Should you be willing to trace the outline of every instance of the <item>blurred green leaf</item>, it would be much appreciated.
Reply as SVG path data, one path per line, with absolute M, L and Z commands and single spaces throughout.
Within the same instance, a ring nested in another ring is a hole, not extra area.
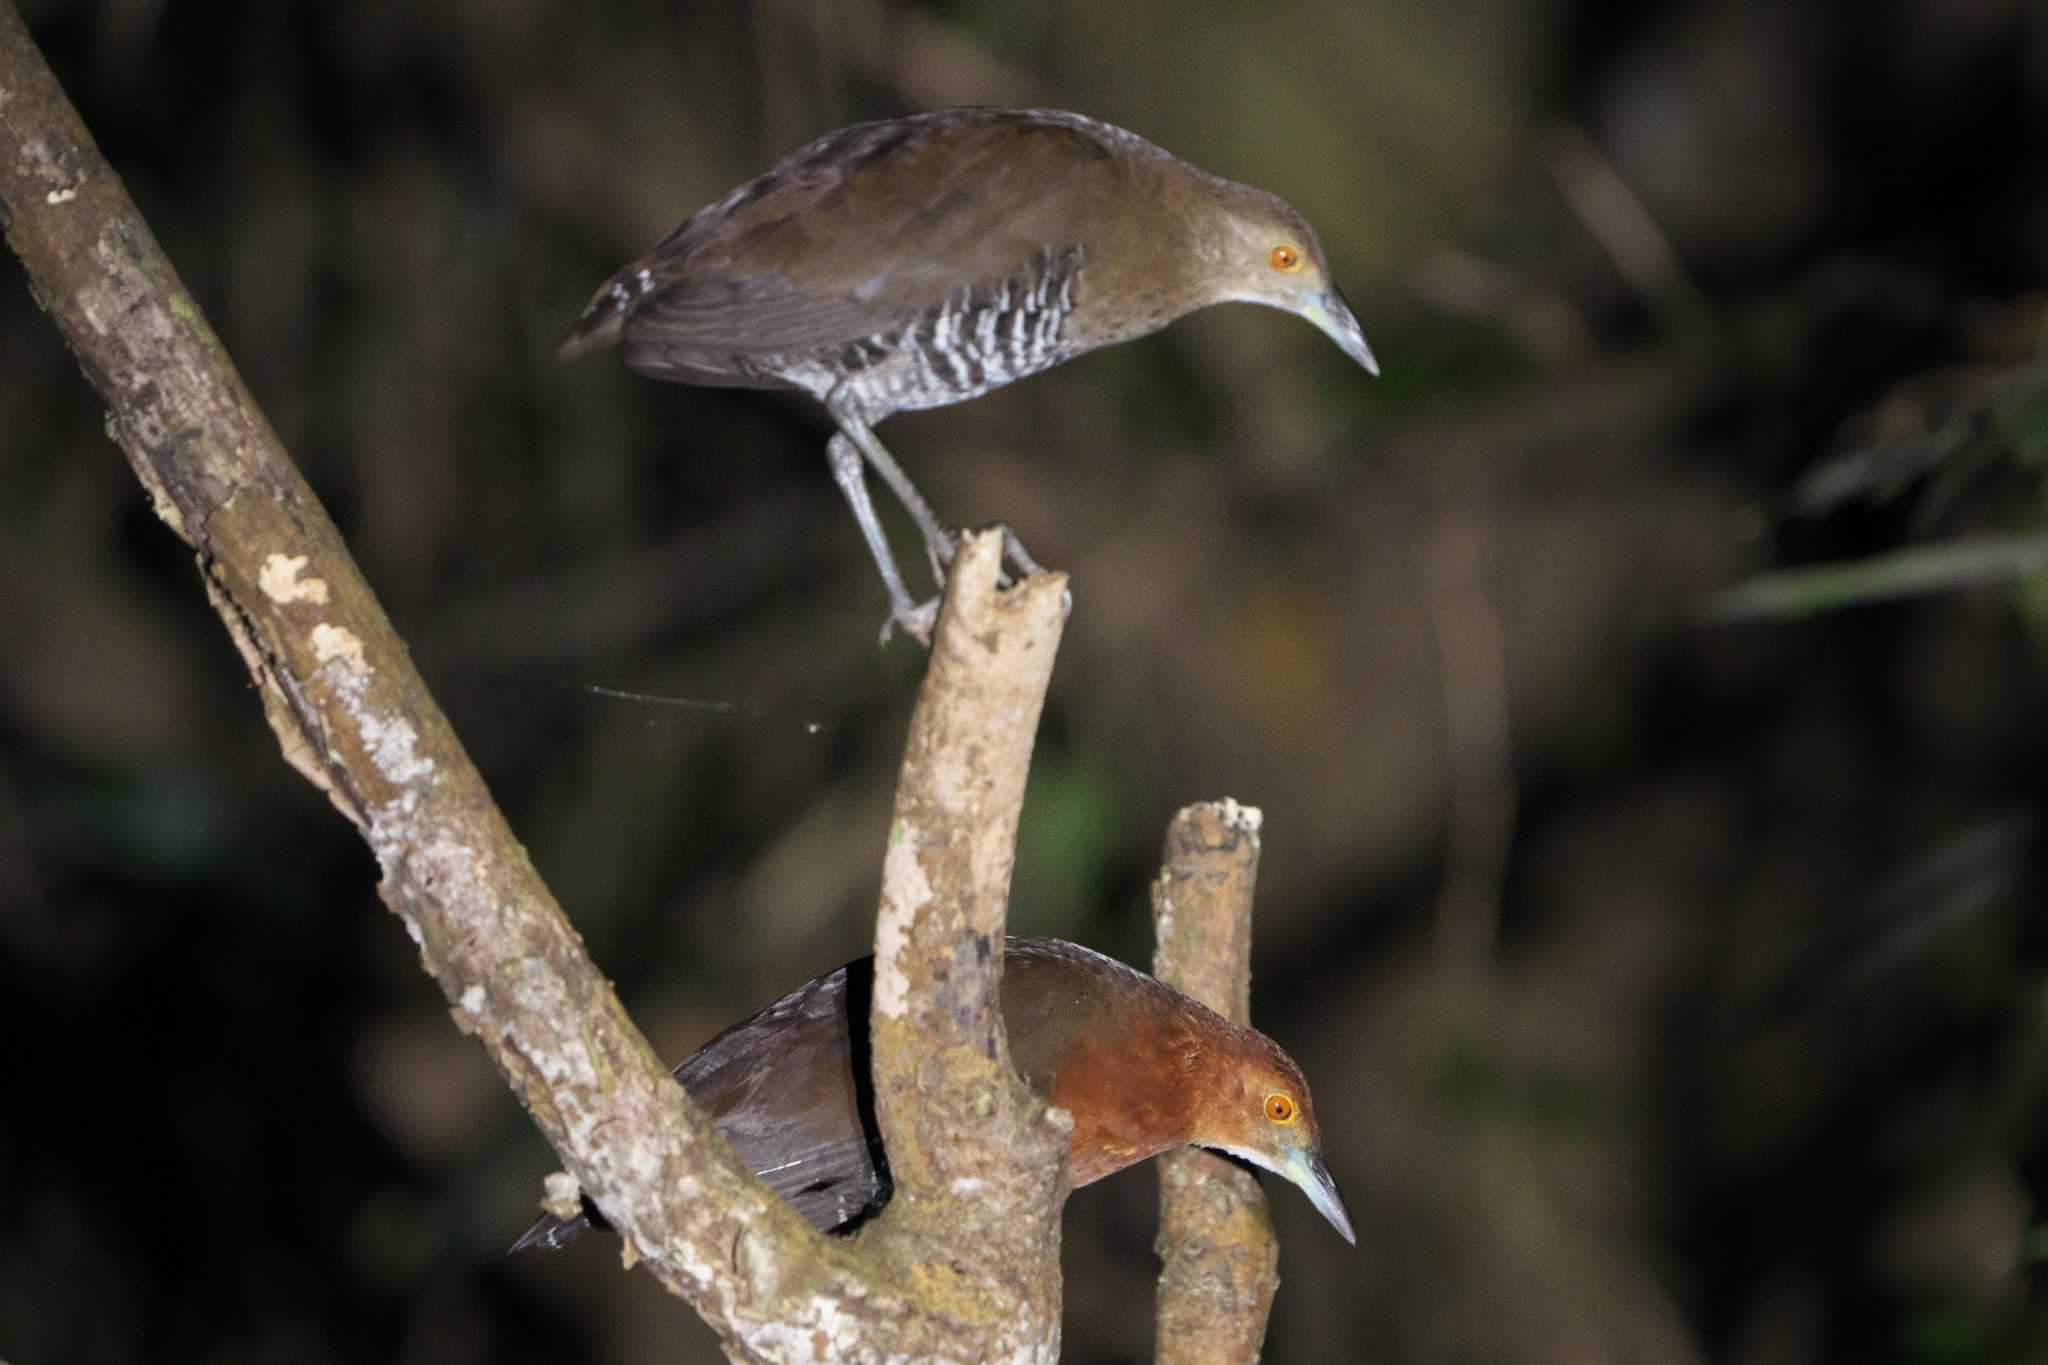
M 1982 1314 L 1952 1305 L 1941 1305 L 1924 1309 L 1907 1317 L 1902 1324 L 1902 1339 L 1896 1359 L 1916 1365 L 1961 1365 L 1965 1362 L 1982 1362 L 1995 1359 L 1993 1329 Z
M 1863 446 L 1823 460 L 1797 482 L 1789 504 L 1799 516 L 1814 517 L 1857 498 L 1883 504 L 1897 498 L 1927 475 L 1955 461 L 1978 436 L 1978 423 L 1973 419 L 1952 422 L 1933 430 L 1892 441 Z
M 1766 1027 L 1801 1014 L 1817 1004 L 1832 1003 L 1865 988 L 1950 940 L 2012 897 L 2039 839 L 2039 819 L 2030 811 L 1974 822 L 1914 854 L 1868 896 L 1830 926 L 1761 992 L 1750 1026 Z
M 2025 1244 L 2024 1256 L 2029 1263 L 2038 1264 L 2048 1260 L 2048 1224 L 2035 1224 L 2029 1229 Z
M 1466 1121 L 1503 1120 L 1551 1134 L 1584 1132 L 1602 1107 L 1595 1089 L 1555 1068 L 1517 1069 L 1486 1041 L 1465 1035 L 1450 1042 L 1437 1056 L 1427 1086 L 1439 1108 Z
M 2023 582 L 2048 571 L 2048 534 L 1960 538 L 1936 545 L 1915 547 L 1848 562 L 1762 574 L 1707 598 L 1704 614 L 1709 621 L 1791 620 L 1849 607 L 1891 601 L 1972 587 Z
M 1034 769 L 1020 819 L 1013 901 L 1016 932 L 1071 934 L 1093 917 L 1114 851 L 1122 844 L 1126 803 L 1123 785 L 1110 769 L 1066 754 L 1042 754 Z
M 2048 371 L 2034 371 L 1995 401 L 1991 410 L 1995 429 L 2011 447 L 2018 460 L 2028 467 L 2037 469 L 2048 467 Z

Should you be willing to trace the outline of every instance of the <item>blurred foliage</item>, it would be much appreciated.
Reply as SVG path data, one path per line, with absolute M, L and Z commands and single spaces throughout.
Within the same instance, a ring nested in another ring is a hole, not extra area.
M 2018 1362 L 2047 1356 L 2048 999 L 2042 792 L 2048 748 L 2048 22 L 2025 0 L 1276 3 L 767 0 L 725 4 L 37 0 L 23 12 L 352 545 L 538 862 L 657 1044 L 675 1056 L 802 979 L 865 951 L 894 767 L 921 660 L 872 643 L 884 603 L 821 459 L 826 426 L 812 404 L 647 383 L 608 359 L 557 370 L 551 346 L 602 277 L 688 212 L 826 127 L 946 102 L 1052 103 L 1112 119 L 1214 170 L 1281 191 L 1312 219 L 1388 370 L 1371 384 L 1298 320 L 1227 308 L 958 408 L 892 420 L 886 437 L 948 517 L 1011 522 L 1041 559 L 1072 572 L 1075 599 L 1020 842 L 1013 922 L 1144 961 L 1157 841 L 1179 804 L 1228 794 L 1265 809 L 1254 1014 L 1303 1061 L 1362 1237 L 1355 1253 L 1277 1188 L 1284 1265 L 1270 1360 Z M 17 287 L 0 304 L 0 833 L 0 1357 L 25 1362 L 714 1360 L 709 1334 L 597 1238 L 557 1256 L 504 1259 L 550 1159 L 375 902 L 373 861 L 283 763 L 178 544 L 156 524 L 48 324 Z M 1067 1213 L 1068 1359 L 1131 1362 L 1149 1354 L 1151 1172 L 1080 1192 Z
M 1879 506 L 1910 500 L 1913 531 L 1923 535 L 1961 504 L 1973 487 L 2002 477 L 2031 496 L 2013 500 L 2010 520 L 2027 531 L 2009 535 L 1967 536 L 1880 553 L 1861 560 L 1760 575 L 1713 598 L 1710 613 L 1721 620 L 1784 619 L 1857 605 L 1982 584 L 2010 585 L 2029 614 L 2048 583 L 2048 535 L 2040 532 L 2048 506 L 2048 366 L 2034 365 L 1966 376 L 1941 387 L 1969 387 L 1958 412 L 1944 415 L 1939 408 L 1953 406 L 1952 395 L 1929 396 L 1925 383 L 1888 397 L 1875 421 L 1917 428 L 1825 461 L 1796 484 L 1791 501 L 1796 515 L 1814 519 L 1856 500 Z M 2048 357 L 2048 335 L 2040 351 Z

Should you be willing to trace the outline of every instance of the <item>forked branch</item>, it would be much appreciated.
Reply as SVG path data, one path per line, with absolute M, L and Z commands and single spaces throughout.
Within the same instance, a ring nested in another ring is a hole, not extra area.
M 513 836 L 346 549 L 7 1 L 0 0 L 0 220 L 41 301 L 109 408 L 111 429 L 164 521 L 194 549 L 209 596 L 248 668 L 285 757 L 360 829 L 381 871 L 380 893 L 414 938 L 459 1027 L 475 1034 L 634 1257 L 703 1314 L 736 1359 L 993 1358 L 994 1338 L 962 1339 L 961 1327 L 987 1323 L 989 1301 L 908 1273 L 920 1258 L 817 1234 L 739 1162 L 636 1029 Z M 1002 838 L 969 837 L 899 808 L 898 831 L 931 884 L 937 913 L 885 914 L 907 937 L 888 957 L 904 978 L 902 1026 L 917 1031 L 953 1005 L 969 1010 L 964 1028 L 933 1043 L 948 1050 L 985 1035 L 994 972 L 954 985 L 933 970 L 952 934 L 974 949 L 1000 937 L 1015 809 L 1022 767 L 975 789 L 978 813 Z M 934 658 L 971 657 L 1024 668 L 1041 697 L 1058 623 L 1058 586 L 1033 585 L 1013 596 L 1039 605 L 1019 616 L 996 604 L 993 576 L 970 572 L 989 552 L 979 544 L 964 552 Z M 1003 1342 L 1011 1359 L 1048 1358 L 1057 1348 L 1056 1261 L 1051 1313 L 1016 1313 Z M 959 1071 L 933 1091 L 978 1118 L 983 1077 Z M 1042 1161 L 1040 1229 L 1056 1226 L 1056 1157 Z M 933 669 L 934 686 L 949 677 L 1023 705 L 980 671 Z M 940 806 L 957 793 L 949 754 L 931 753 Z M 899 1061 L 917 1049 L 899 1038 L 887 1046 Z M 912 864 L 893 854 L 899 891 Z M 912 1124 L 906 1151 L 931 1145 Z M 1027 757 L 1036 701 L 1021 726 Z M 928 694 L 919 714 L 948 709 Z

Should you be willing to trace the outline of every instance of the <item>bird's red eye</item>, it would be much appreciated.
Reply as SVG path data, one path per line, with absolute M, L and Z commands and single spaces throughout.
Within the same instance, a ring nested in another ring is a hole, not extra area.
M 1274 1092 L 1266 1097 L 1264 1105 L 1266 1115 L 1273 1123 L 1288 1124 L 1295 1120 L 1298 1110 L 1292 1097 L 1282 1092 Z
M 1291 245 L 1283 243 L 1273 246 L 1269 258 L 1272 268 L 1286 273 L 1298 269 L 1301 263 L 1301 257 L 1299 251 Z

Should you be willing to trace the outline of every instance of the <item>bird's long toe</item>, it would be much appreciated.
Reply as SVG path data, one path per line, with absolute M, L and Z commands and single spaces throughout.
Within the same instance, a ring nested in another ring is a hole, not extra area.
M 914 606 L 901 606 L 893 609 L 880 628 L 880 643 L 885 647 L 889 642 L 898 626 L 929 651 L 933 633 L 942 598 L 936 596 Z
M 958 550 L 958 536 L 951 531 L 942 527 L 936 529 L 936 534 L 926 535 L 925 546 L 935 581 L 943 583 Z
M 996 527 L 1001 531 L 1004 542 L 1004 560 L 1013 569 L 1018 580 L 1044 571 L 1043 566 L 1034 558 L 1014 531 L 1007 523 L 997 522 Z

